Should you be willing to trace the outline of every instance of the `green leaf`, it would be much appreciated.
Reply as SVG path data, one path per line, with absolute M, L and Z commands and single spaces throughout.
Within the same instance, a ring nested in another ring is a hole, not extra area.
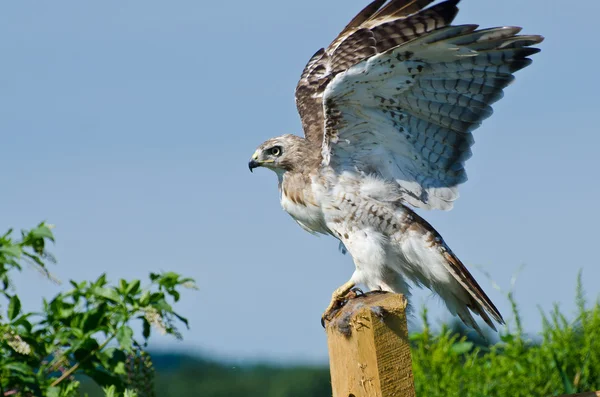
M 500 337 L 501 340 L 506 343 L 511 343 L 515 340 L 515 336 L 512 334 L 501 334 Z
M 144 317 L 143 322 L 143 336 L 146 341 L 149 337 L 151 332 L 151 325 Z
M 172 296 L 175 302 L 178 302 L 180 298 L 180 296 L 179 292 L 174 289 L 169 289 L 167 292 Z
M 74 337 L 78 339 L 82 339 L 83 338 L 85 333 L 84 332 L 82 329 L 72 327 L 70 331 L 73 335 Z
M 15 327 L 23 327 L 27 332 L 31 332 L 33 327 L 31 323 L 28 318 L 33 315 L 31 314 L 33 313 L 26 313 L 17 318 L 12 322 L 12 326 Z
M 184 323 L 189 330 L 189 328 L 188 319 L 180 315 L 175 312 L 172 312 L 173 315 L 177 317 L 180 321 Z
M 128 295 L 134 295 L 139 291 L 140 287 L 140 280 L 133 280 L 128 286 L 125 292 Z
M 61 387 L 52 386 L 54 387 L 49 387 L 46 391 L 46 396 L 49 397 L 61 397 L 60 388 Z
M 451 349 L 450 349 L 452 353 L 459 355 L 469 352 L 472 348 L 473 347 L 473 343 L 471 342 L 466 341 L 462 342 L 459 342 L 452 345 Z
M 40 256 L 23 251 L 23 254 L 42 268 L 45 269 L 46 265 L 44 262 L 40 257 Z M 43 253 L 43 249 L 42 247 L 42 251 L 35 251 L 39 253 L 37 254 L 41 254 Z M 36 250 L 39 248 L 35 248 Z
M 93 289 L 93 293 L 96 295 L 115 302 L 120 302 L 120 297 L 118 293 L 115 289 L 111 288 L 101 287 L 97 287 Z
M 135 391 L 131 389 L 126 389 L 123 394 L 123 397 L 138 397 L 138 393 Z
M 21 308 L 21 304 L 20 300 L 17 295 L 13 295 L 15 296 L 12 296 L 9 302 L 8 309 L 8 319 L 12 321 L 12 320 L 16 318 L 20 312 Z
M 150 301 L 150 297 L 151 297 L 150 291 L 146 290 L 147 291 L 144 291 L 139 301 L 140 306 L 144 307 L 148 305 Z
M 106 364 L 106 369 L 115 374 L 122 375 L 126 374 L 127 370 L 125 366 L 126 361 L 127 357 L 124 351 L 119 349 L 113 348 L 113 350 L 107 352 L 109 355 L 109 359 Z
M 2 368 L 4 370 L 8 370 L 18 372 L 22 374 L 28 375 L 33 374 L 33 372 L 32 368 L 28 365 L 24 363 L 16 362 L 11 362 L 7 363 L 3 363 Z
M 77 282 L 73 280 L 69 280 L 69 283 L 73 286 L 75 290 L 84 290 L 87 286 L 87 281 L 85 281 L 78 283 Z M 76 291 L 80 293 L 82 292 L 80 291 Z
M 555 352 L 553 352 L 552 355 L 554 363 L 562 381 L 564 390 L 564 393 L 569 394 L 574 394 L 576 391 L 576 389 L 571 381 L 569 377 L 566 373 L 561 362 L 558 358 Z
M 14 245 L 10 245 L 8 246 L 4 246 L 0 247 L 0 253 L 11 256 L 19 258 L 22 254 L 22 250 L 20 246 Z
M 159 283 L 167 287 L 171 287 L 177 284 L 180 277 L 180 275 L 174 272 L 167 272 L 163 273 L 159 280 Z
M 124 325 L 118 329 L 116 335 L 117 340 L 120 344 L 121 348 L 127 351 L 131 350 L 132 346 L 133 338 L 133 331 L 128 325 Z
M 117 393 L 116 388 L 114 385 L 110 385 L 109 387 L 104 387 L 103 390 L 105 397 L 115 397 L 116 393 Z
M 114 374 L 121 375 L 127 375 L 128 371 L 126 367 L 124 362 L 121 361 L 121 362 L 116 363 L 112 369 L 112 371 Z
M 76 360 L 81 362 L 84 361 L 87 365 L 90 361 L 91 355 L 98 349 L 99 345 L 97 341 L 91 337 L 87 337 L 89 338 L 79 341 L 73 345 L 75 348 L 73 353 Z
M 154 301 L 154 298 L 153 301 L 156 302 L 152 305 L 159 310 L 162 311 L 170 313 L 174 310 L 172 308 L 163 297 Z
M 95 287 L 103 287 L 105 284 L 106 286 L 106 275 L 104 272 L 93 284 L 92 286 Z
M 30 233 L 33 237 L 38 238 L 46 238 L 52 241 L 54 241 L 54 236 L 51 230 L 47 225 L 43 224 L 41 224 L 41 225 L 31 231 Z
M 100 327 L 102 325 L 106 324 L 106 321 L 104 321 L 109 313 L 107 304 L 103 303 L 97 307 L 88 311 L 85 313 L 82 325 L 82 329 L 85 333 L 93 331 Z

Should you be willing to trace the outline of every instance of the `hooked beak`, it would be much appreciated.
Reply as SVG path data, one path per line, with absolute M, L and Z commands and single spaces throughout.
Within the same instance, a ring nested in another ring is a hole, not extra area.
M 258 159 L 260 155 L 260 150 L 257 149 L 252 156 L 251 159 L 248 164 L 250 171 L 253 172 L 253 169 L 261 166 L 263 164 L 262 163 L 258 161 Z
M 253 159 L 248 162 L 249 169 L 252 173 L 253 171 L 253 169 L 259 167 L 261 164 L 257 161 L 255 159 Z

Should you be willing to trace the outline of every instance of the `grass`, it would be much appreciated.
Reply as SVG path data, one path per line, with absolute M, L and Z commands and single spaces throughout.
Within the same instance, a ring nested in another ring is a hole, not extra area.
M 500 331 L 500 342 L 490 346 L 479 346 L 447 328 L 435 335 L 430 332 L 426 312 L 423 316 L 424 327 L 422 332 L 410 335 L 413 343 L 413 366 L 417 396 L 460 396 L 471 397 L 494 396 L 498 397 L 539 396 L 552 396 L 600 389 L 600 306 L 598 302 L 588 309 L 584 296 L 580 273 L 578 277 L 576 299 L 578 309 L 576 317 L 570 321 L 556 306 L 549 314 L 541 312 L 543 327 L 540 340 L 535 341 L 524 334 L 517 306 L 512 294 L 507 294 L 513 309 L 516 325 L 514 330 L 506 329 Z

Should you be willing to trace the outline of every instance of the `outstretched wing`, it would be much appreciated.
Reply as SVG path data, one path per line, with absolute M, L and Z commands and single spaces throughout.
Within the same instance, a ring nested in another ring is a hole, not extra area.
M 463 164 L 471 155 L 472 133 L 492 112 L 490 105 L 502 97 L 504 88 L 514 80 L 513 73 L 531 63 L 527 57 L 540 50 L 529 47 L 544 40 L 541 36 L 519 36 L 520 27 L 505 27 L 477 30 L 477 25 L 449 26 L 457 11 L 457 0 L 445 1 L 427 9 L 421 10 L 429 1 L 393 0 L 378 11 L 368 9 L 382 6 L 376 1 L 357 16 L 329 48 L 316 54 L 306 68 L 297 91 L 297 101 L 307 138 L 314 141 L 321 139 L 323 160 L 340 172 L 347 171 L 374 174 L 396 183 L 403 201 L 416 207 L 431 209 L 450 209 L 458 196 L 457 185 L 467 180 Z
M 323 94 L 327 86 L 335 76 L 352 66 L 374 55 L 395 47 L 423 33 L 428 26 L 432 29 L 444 26 L 452 20 L 458 11 L 455 7 L 433 7 L 424 15 L 407 20 L 403 19 L 421 9 L 435 0 L 393 0 L 383 7 L 387 0 L 374 0 L 355 17 L 326 49 L 322 48 L 313 55 L 304 69 L 296 89 L 296 104 L 301 117 L 306 138 L 321 146 L 324 130 Z M 413 26 L 418 23 L 424 24 L 423 28 Z

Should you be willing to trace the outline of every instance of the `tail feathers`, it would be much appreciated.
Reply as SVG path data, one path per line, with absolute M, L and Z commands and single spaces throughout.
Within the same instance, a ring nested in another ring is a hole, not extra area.
M 468 309 L 479 315 L 491 328 L 496 329 L 493 324 L 489 315 L 500 324 L 504 324 L 504 320 L 499 311 L 482 289 L 474 278 L 458 258 L 448 249 L 444 246 L 444 255 L 447 261 L 447 269 L 454 278 L 466 291 L 465 295 L 469 297 L 467 301 L 463 303 L 465 307 L 462 311 L 468 313 Z
M 480 335 L 485 338 L 481 329 L 474 318 L 473 314 L 479 315 L 483 320 L 492 330 L 497 331 L 497 329 L 491 318 L 483 307 L 469 295 L 466 303 L 464 297 L 460 297 L 453 295 L 450 301 L 447 297 L 444 298 L 445 302 L 448 308 L 451 312 L 459 317 L 464 324 L 473 329 Z
M 473 300 L 472 304 L 468 305 L 468 308 L 473 312 L 479 315 L 484 321 L 487 325 L 495 331 L 497 331 L 497 330 L 494 324 L 490 318 L 487 313 L 477 302 Z M 500 322 L 503 324 L 504 322 L 505 321 Z
M 467 310 L 459 310 L 456 314 L 461 320 L 464 324 L 471 328 L 475 330 L 479 335 L 484 336 L 481 329 L 474 319 L 470 312 Z M 495 327 L 494 330 L 496 330 Z
M 472 313 L 479 315 L 490 328 L 497 330 L 492 320 L 504 325 L 504 319 L 496 307 L 464 265 L 456 256 L 445 243 L 437 231 L 426 221 L 416 214 L 412 213 L 412 224 L 409 229 L 418 236 L 419 245 L 424 243 L 426 248 L 419 250 L 428 266 L 434 268 L 441 265 L 442 273 L 449 274 L 453 279 L 444 279 L 438 274 L 438 282 L 429 280 L 422 283 L 439 294 L 446 304 L 450 312 L 458 316 L 467 325 L 471 327 L 481 334 L 481 331 L 474 319 Z
M 462 322 L 477 332 L 481 337 L 485 338 L 485 336 L 482 331 L 478 324 L 476 322 L 471 314 L 468 310 L 463 310 L 465 311 L 461 311 L 457 312 L 458 317 L 460 318 Z M 496 331 L 495 327 L 489 323 L 488 324 Z

